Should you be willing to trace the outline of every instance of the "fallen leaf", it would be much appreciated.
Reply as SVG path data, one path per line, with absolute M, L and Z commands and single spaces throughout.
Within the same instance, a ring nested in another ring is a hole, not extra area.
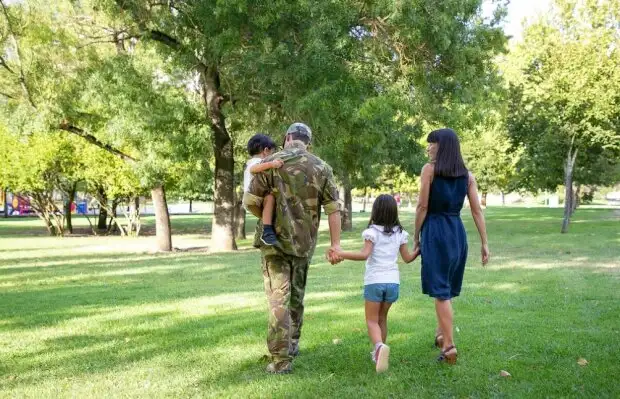
M 17 377 L 14 375 L 10 375 L 9 377 L 8 375 L 8 380 L 9 380 L 11 381 L 16 379 Z
M 585 366 L 589 364 L 589 363 L 586 359 L 582 358 L 579 358 L 577 362 L 580 366 Z
M 130 338 L 128 336 L 126 339 L 125 337 L 125 342 L 130 342 Z
M 342 340 L 338 338 L 334 338 L 336 339 L 332 339 L 334 340 L 332 341 L 334 345 L 339 345 L 342 341 Z
M 457 325 L 455 328 L 455 329 L 457 333 L 460 333 L 460 329 Z
M 508 372 L 504 370 L 501 370 L 500 372 L 500 376 L 505 377 L 511 377 L 511 374 Z

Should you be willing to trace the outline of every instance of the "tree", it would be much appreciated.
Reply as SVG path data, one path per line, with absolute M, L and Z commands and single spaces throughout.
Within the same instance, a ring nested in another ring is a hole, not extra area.
M 62 130 L 110 153 L 130 165 L 143 187 L 152 189 L 152 195 L 156 198 L 156 219 L 167 219 L 164 185 L 172 165 L 187 153 L 186 147 L 200 152 L 201 147 L 195 148 L 196 137 L 207 134 L 196 122 L 199 118 L 187 96 L 186 81 L 176 77 L 174 67 L 170 67 L 148 46 L 143 46 L 102 16 L 90 2 L 76 3 L 58 2 L 52 7 L 33 0 L 27 4 L 8 7 L 2 3 L 10 43 L 6 43 L 13 57 L 3 61 L 4 69 L 0 75 L 10 84 L 5 109 L 11 117 L 7 119 L 14 129 L 24 134 L 40 131 Z M 163 228 L 157 230 L 161 250 L 172 250 L 168 221 L 156 224 Z M 94 183 L 95 192 L 109 196 L 100 183 Z M 136 206 L 129 219 L 139 222 L 139 214 Z M 140 190 L 135 190 L 132 195 L 137 196 Z M 130 231 L 137 231 L 137 227 L 130 227 Z M 102 199 L 102 205 L 107 204 L 107 199 Z M 36 20 L 36 24 L 26 23 Z
M 139 178 L 133 165 L 106 151 L 80 140 L 82 148 L 78 155 L 80 160 L 82 170 L 81 178 L 87 192 L 91 193 L 100 210 L 99 212 L 105 216 L 102 223 L 97 226 L 100 230 L 110 232 L 114 227 L 122 236 L 132 232 L 132 220 L 127 220 L 126 226 L 122 225 L 116 213 L 117 205 L 139 196 L 145 194 L 145 188 L 141 186 Z M 108 216 L 111 221 L 107 223 Z
M 400 172 L 410 176 L 420 171 L 423 163 L 423 151 L 418 142 L 426 126 L 439 124 L 457 127 L 474 123 L 481 114 L 475 105 L 485 94 L 499 84 L 492 61 L 494 55 L 504 49 L 505 37 L 497 24 L 505 11 L 500 7 L 491 21 L 485 21 L 480 16 L 480 1 L 457 1 L 440 4 L 436 2 L 410 3 L 375 2 L 372 7 L 362 9 L 361 23 L 353 29 L 353 55 L 350 67 L 342 81 L 342 89 L 322 98 L 320 103 L 321 107 L 331 111 L 323 119 L 336 136 L 318 150 L 335 166 L 337 175 L 343 184 L 346 214 L 351 212 L 351 188 L 375 185 L 383 172 L 394 172 L 404 186 L 412 186 Z M 343 229 L 351 229 L 350 218 L 343 217 Z M 330 98 L 334 99 L 333 105 L 325 107 Z M 440 20 L 442 29 L 436 29 Z
M 416 105 L 443 103 L 447 94 L 457 93 L 458 98 L 474 98 L 468 80 L 480 76 L 489 64 L 490 55 L 504 40 L 499 30 L 479 23 L 479 0 L 453 0 L 440 5 L 435 2 L 403 3 L 344 1 L 237 2 L 189 1 L 160 2 L 140 0 L 102 0 L 97 3 L 119 22 L 128 36 L 161 43 L 161 51 L 196 77 L 208 123 L 213 133 L 213 153 L 215 157 L 215 211 L 212 248 L 216 249 L 234 249 L 234 156 L 235 120 L 231 117 L 239 108 L 258 119 L 265 116 L 281 125 L 297 120 L 307 121 L 321 137 L 332 137 L 351 130 L 353 123 L 334 128 L 329 119 L 342 121 L 361 108 L 359 104 L 337 116 L 345 100 L 360 92 L 338 84 L 350 80 L 351 69 L 366 62 L 364 48 L 382 65 L 410 65 L 414 67 L 399 73 L 403 93 L 410 93 L 413 84 Z M 438 107 L 448 116 L 447 107 Z M 324 145 L 317 139 L 317 149 Z
M 29 198 L 31 206 L 42 220 L 51 235 L 63 236 L 65 229 L 65 217 L 56 204 L 54 195 L 70 176 L 75 176 L 77 160 L 75 156 L 75 149 L 70 141 L 58 134 L 41 134 L 29 136 L 24 140 L 7 133 L 5 129 L 0 129 L 0 146 L 0 157 L 5 160 L 5 167 L 7 172 L 3 177 L 14 194 L 18 194 Z
M 520 154 L 520 150 L 513 148 L 506 130 L 505 120 L 502 114 L 503 109 L 489 110 L 489 114 L 480 125 L 462 135 L 462 150 L 467 166 L 475 176 L 478 187 L 482 194 L 482 202 L 485 206 L 487 193 L 493 190 L 499 191 L 502 195 L 502 201 L 506 193 L 511 191 L 516 185 L 516 167 Z
M 573 209 L 574 193 L 573 186 L 576 180 L 581 184 L 614 183 L 601 181 L 606 175 L 589 173 L 590 166 L 599 164 L 598 160 L 605 159 L 611 165 L 619 163 L 620 139 L 620 36 L 617 28 L 620 15 L 620 5 L 614 1 L 592 1 L 556 0 L 550 17 L 541 19 L 524 30 L 524 42 L 510 55 L 506 74 L 511 86 L 508 119 L 509 132 L 514 145 L 523 146 L 524 152 L 518 165 L 524 187 L 552 189 L 563 183 L 565 187 L 564 218 L 561 231 L 566 234 Z

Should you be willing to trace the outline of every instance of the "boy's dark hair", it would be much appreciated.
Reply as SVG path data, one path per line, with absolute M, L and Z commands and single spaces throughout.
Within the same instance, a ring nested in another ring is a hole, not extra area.
M 383 226 L 384 233 L 392 234 L 395 227 L 397 227 L 401 233 L 403 229 L 398 217 L 398 209 L 396 201 L 392 196 L 385 194 L 380 194 L 375 200 L 373 204 L 371 216 L 368 226 L 369 227 L 373 224 Z
M 275 149 L 277 146 L 271 138 L 264 134 L 258 133 L 251 137 L 248 142 L 247 147 L 248 152 L 250 156 L 253 156 L 261 153 L 265 149 Z
M 430 143 L 437 143 L 439 147 L 437 153 L 435 162 L 434 173 L 436 176 L 449 177 L 462 177 L 468 175 L 468 171 L 465 165 L 461 154 L 460 145 L 457 134 L 451 129 L 445 128 L 433 131 L 428 136 L 427 141 Z

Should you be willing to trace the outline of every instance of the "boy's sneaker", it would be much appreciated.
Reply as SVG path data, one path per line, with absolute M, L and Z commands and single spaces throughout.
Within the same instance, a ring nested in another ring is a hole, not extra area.
M 288 374 L 292 372 L 292 364 L 289 362 L 286 361 L 282 362 L 273 362 L 267 365 L 266 372 L 272 374 Z
M 389 346 L 384 344 L 380 344 L 374 352 L 373 359 L 376 363 L 376 372 L 381 373 L 387 370 L 389 365 L 389 358 L 390 350 Z
M 277 237 L 273 228 L 269 228 L 269 226 L 265 226 L 263 230 L 263 232 L 261 238 L 262 243 L 268 246 L 273 246 L 277 244 Z

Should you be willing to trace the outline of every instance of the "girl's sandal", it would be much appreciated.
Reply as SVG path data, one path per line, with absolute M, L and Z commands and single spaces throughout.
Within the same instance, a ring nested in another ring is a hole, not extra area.
M 444 339 L 443 334 L 440 333 L 435 336 L 435 341 L 434 343 L 435 347 L 440 348 L 444 345 L 443 344 Z
M 438 362 L 445 362 L 452 365 L 456 364 L 458 354 L 455 346 L 453 345 L 442 351 L 441 351 L 440 355 L 437 359 Z

